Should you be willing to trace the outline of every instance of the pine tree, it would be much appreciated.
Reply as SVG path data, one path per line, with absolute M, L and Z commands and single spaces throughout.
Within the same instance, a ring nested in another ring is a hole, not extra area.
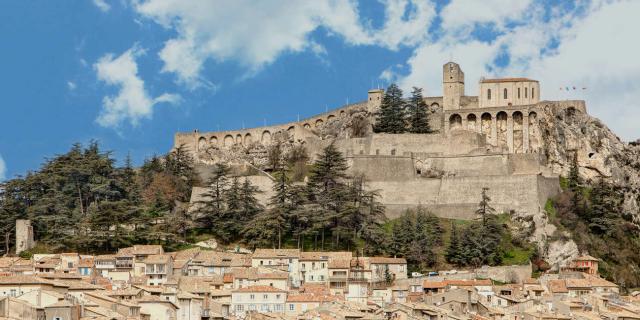
M 403 99 L 403 94 L 401 89 L 395 84 L 391 84 L 387 89 L 383 98 L 374 128 L 374 132 L 391 133 L 402 133 L 406 132 L 405 113 L 405 102 Z
M 616 193 L 611 185 L 605 182 L 601 177 L 593 187 L 590 194 L 590 204 L 588 210 L 588 224 L 590 229 L 597 234 L 609 234 L 613 231 L 616 220 L 620 217 L 620 212 L 622 212 L 621 206 L 622 198 Z
M 487 192 L 490 188 L 483 187 L 481 193 L 481 200 L 476 211 L 476 214 L 480 215 L 482 218 L 482 225 L 485 226 L 487 225 L 487 221 L 488 215 L 490 215 L 495 213 L 495 209 L 492 207 L 490 205 L 491 198 L 488 196 Z
M 462 256 L 462 249 L 460 237 L 458 234 L 457 228 L 454 222 L 452 222 L 451 227 L 450 242 L 445 252 L 445 257 L 448 262 L 452 264 L 459 266 L 465 264 Z
M 225 164 L 216 164 L 207 183 L 207 189 L 202 195 L 202 200 L 195 202 L 196 208 L 195 212 L 198 220 L 204 228 L 209 228 L 220 238 L 224 241 L 231 237 L 230 232 L 224 228 L 227 219 L 225 205 L 225 193 L 228 186 L 228 177 L 229 169 Z
M 579 172 L 579 166 L 577 156 L 577 152 L 574 152 L 574 154 L 568 177 L 568 186 L 569 190 L 575 193 L 581 192 L 581 187 L 583 186 L 583 182 Z
M 413 87 L 412 96 L 408 105 L 409 107 L 409 132 L 414 133 L 422 134 L 431 132 L 427 111 L 427 106 L 423 99 L 422 92 L 422 88 Z

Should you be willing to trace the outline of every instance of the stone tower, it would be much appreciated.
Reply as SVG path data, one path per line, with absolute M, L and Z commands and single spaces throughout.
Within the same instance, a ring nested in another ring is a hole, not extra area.
M 16 255 L 26 250 L 33 248 L 35 244 L 34 239 L 33 228 L 31 224 L 30 220 L 16 220 L 16 225 L 15 229 L 16 235 Z
M 373 89 L 368 91 L 368 95 L 367 106 L 368 111 L 372 113 L 377 112 L 382 102 L 382 101 L 384 94 L 384 90 L 382 89 Z
M 451 110 L 460 109 L 460 99 L 464 94 L 464 74 L 459 65 L 453 62 L 449 62 L 443 65 L 443 110 Z

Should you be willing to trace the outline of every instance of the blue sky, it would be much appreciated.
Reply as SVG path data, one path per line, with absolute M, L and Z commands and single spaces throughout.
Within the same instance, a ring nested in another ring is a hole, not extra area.
M 479 77 L 528 76 L 541 81 L 543 99 L 585 99 L 589 110 L 626 140 L 639 139 L 640 63 L 640 48 L 634 30 L 640 29 L 635 13 L 640 12 L 639 1 L 586 1 L 486 0 L 417 1 L 407 0 L 248 1 L 144 0 L 21 1 L 0 3 L 0 91 L 1 101 L 0 150 L 0 181 L 38 168 L 45 158 L 65 151 L 74 143 L 96 139 L 120 161 L 129 153 L 137 164 L 152 155 L 169 151 L 175 131 L 231 129 L 290 121 L 365 98 L 367 89 L 397 81 L 405 90 L 413 86 L 424 87 L 427 95 L 441 95 L 440 66 L 451 58 L 460 63 L 466 74 L 467 95 L 476 95 Z M 565 92 L 558 88 L 577 86 L 580 90 Z

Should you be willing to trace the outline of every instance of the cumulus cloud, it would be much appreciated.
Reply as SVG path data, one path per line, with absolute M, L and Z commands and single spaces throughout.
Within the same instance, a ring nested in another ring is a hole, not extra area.
M 4 160 L 0 154 L 0 181 L 2 181 L 6 179 L 6 165 Z
M 104 12 L 108 12 L 110 10 L 111 6 L 104 0 L 93 0 L 94 5 L 99 9 Z
M 145 51 L 135 46 L 117 57 L 110 53 L 103 56 L 93 65 L 98 79 L 111 86 L 117 87 L 118 91 L 116 95 L 110 96 L 104 96 L 102 104 L 102 109 L 100 114 L 96 120 L 101 126 L 108 127 L 119 127 L 123 122 L 128 120 L 131 125 L 136 126 L 141 119 L 148 118 L 152 116 L 154 106 L 160 103 L 168 103 L 175 104 L 180 101 L 180 96 L 175 94 L 164 93 L 157 97 L 152 98 L 145 89 L 144 81 L 138 76 L 138 67 L 136 62 L 136 58 L 144 54 Z
M 311 33 L 322 27 L 331 35 L 341 37 L 348 45 L 378 45 L 394 49 L 401 45 L 412 45 L 424 38 L 435 13 L 431 3 L 417 0 L 385 0 L 386 24 L 379 30 L 362 27 L 356 3 L 346 0 L 289 1 L 282 0 L 260 1 L 239 0 L 234 1 L 166 0 L 149 0 L 135 3 L 135 9 L 140 15 L 177 32 L 177 37 L 167 40 L 159 55 L 164 64 L 163 72 L 175 73 L 180 81 L 194 88 L 203 83 L 202 70 L 207 61 L 220 62 L 232 60 L 247 68 L 250 74 L 256 72 L 285 53 L 308 51 L 317 53 L 323 50 L 311 38 Z

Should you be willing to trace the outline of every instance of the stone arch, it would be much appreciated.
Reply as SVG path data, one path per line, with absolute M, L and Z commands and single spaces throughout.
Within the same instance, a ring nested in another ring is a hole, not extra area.
M 449 118 L 449 130 L 457 130 L 462 128 L 462 118 L 459 114 L 455 113 L 457 114 L 452 114 Z
M 234 143 L 234 139 L 232 135 L 225 135 L 223 143 L 224 147 L 229 147 L 233 145 Z
M 467 130 L 476 132 L 478 128 L 477 120 L 477 116 L 475 114 L 471 113 L 467 115 Z
M 216 136 L 211 136 L 209 140 L 210 145 L 215 147 L 216 146 L 218 145 L 218 140 Z
M 235 143 L 239 145 L 242 145 L 243 140 L 242 138 L 242 134 L 237 134 L 236 136 Z
M 271 135 L 270 131 L 266 130 L 262 132 L 261 143 L 264 144 L 269 144 L 271 141 Z
M 430 105 L 431 109 L 436 110 L 439 108 L 439 104 L 436 102 L 435 102 Z
M 497 135 L 497 139 L 496 141 L 498 146 L 508 147 L 507 146 L 507 120 L 508 116 L 506 112 L 505 111 L 501 111 L 497 113 L 496 118 Z
M 335 117 L 335 115 L 330 115 L 327 117 L 327 121 L 330 121 L 334 119 Z
M 481 133 L 485 135 L 487 143 L 492 141 L 492 116 L 490 113 L 486 112 L 481 115 L 480 124 Z
M 512 113 L 513 121 L 513 153 L 523 153 L 526 151 L 522 148 L 524 147 L 523 132 L 523 113 L 520 111 L 516 111 Z
M 537 153 L 540 147 L 541 135 L 537 113 L 535 111 L 531 111 L 528 117 L 529 125 L 528 123 L 529 143 L 529 152 Z
M 198 151 L 204 151 L 206 149 L 207 145 L 207 141 L 205 137 L 200 137 L 198 140 Z
M 340 117 L 344 117 L 346 114 L 344 110 L 341 110 L 340 113 Z
M 252 135 L 250 133 L 246 133 L 244 137 L 244 145 L 247 146 L 251 144 L 252 142 Z
M 321 119 L 317 119 L 315 122 L 315 126 L 316 128 L 322 126 L 323 122 Z
M 305 123 L 303 126 L 303 128 L 307 129 L 311 129 L 311 125 L 309 123 Z

